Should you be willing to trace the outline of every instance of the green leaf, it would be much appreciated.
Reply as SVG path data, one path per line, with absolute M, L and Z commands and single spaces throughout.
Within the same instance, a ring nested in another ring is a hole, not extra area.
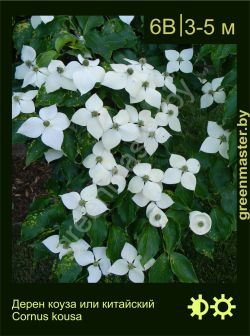
M 121 251 L 126 241 L 126 236 L 124 231 L 119 227 L 113 225 L 113 226 L 110 227 L 108 238 L 107 247 L 107 255 L 113 262 L 121 257 Z
M 213 259 L 214 246 L 214 242 L 212 240 L 205 236 L 193 235 L 192 238 L 195 249 L 197 252 L 210 258 L 211 259 Z
M 232 128 L 234 127 L 236 123 L 237 113 L 237 91 L 235 86 L 229 93 L 225 103 L 224 106 L 223 123 L 223 127 L 226 128 Z
M 83 107 L 86 101 L 89 97 L 89 93 L 86 94 L 81 96 L 79 92 L 72 91 L 61 89 L 54 92 L 48 93 L 46 91 L 45 87 L 43 86 L 39 89 L 37 97 L 36 98 L 36 106 L 39 107 L 49 106 L 55 104 L 59 107 L 61 106 L 66 107 Z
M 67 254 L 58 262 L 55 270 L 55 274 L 57 278 L 59 283 L 71 283 L 75 281 L 81 272 L 82 268 L 77 264 L 72 255 L 73 254 Z
M 44 231 L 44 229 L 48 227 L 50 225 L 54 225 L 59 222 L 61 222 L 65 215 L 65 209 L 63 205 L 59 203 L 60 204 L 55 204 L 41 211 L 37 212 L 37 211 L 29 213 L 22 224 L 21 231 L 21 237 L 22 241 L 24 241 L 29 240 L 34 238 Z
M 127 195 L 129 194 L 125 194 L 123 198 L 121 200 L 116 206 L 117 206 L 118 215 L 120 216 L 120 220 L 122 221 L 125 226 L 127 226 L 131 223 L 136 219 L 136 215 L 138 208 L 138 206 L 133 202 L 132 198 Z
M 76 16 L 76 18 L 82 30 L 83 36 L 89 32 L 94 28 L 100 27 L 104 22 L 104 18 L 101 16 Z
M 159 250 L 160 246 L 160 238 L 158 232 L 156 228 L 149 224 L 143 229 L 143 230 L 139 236 L 138 237 L 137 242 L 138 252 L 142 257 L 141 262 L 143 266 L 147 261 L 155 256 Z
M 229 151 L 228 149 L 229 161 L 230 165 L 235 164 L 237 160 L 237 129 L 234 129 L 231 133 L 229 137 Z
M 47 67 L 51 61 L 52 60 L 57 58 L 58 57 L 58 53 L 54 50 L 51 50 L 44 52 L 38 55 L 36 62 L 39 67 Z
M 42 210 L 47 207 L 50 203 L 51 202 L 51 198 L 47 196 L 45 196 L 43 197 L 37 198 L 37 199 L 33 201 L 29 207 L 29 211 L 38 211 Z
M 21 53 L 22 47 L 25 45 L 30 45 L 30 41 L 32 36 L 32 33 L 33 29 L 29 21 L 21 21 L 14 27 L 13 36 L 14 47 L 17 49 L 18 53 Z
M 179 243 L 181 238 L 181 233 L 180 224 L 179 226 L 178 222 L 175 222 L 172 220 L 170 218 L 166 226 L 162 231 L 163 235 L 163 238 L 166 244 L 166 246 L 168 253 L 171 253 L 176 247 Z
M 22 144 L 26 143 L 29 138 L 21 134 L 17 133 L 17 130 L 20 128 L 24 121 L 22 120 L 12 120 L 12 144 L 17 144 L 22 143 Z
M 76 41 L 77 40 L 75 36 L 67 32 L 62 32 L 64 33 L 59 34 L 55 41 L 55 48 L 58 53 L 60 52 L 63 47 L 67 44 L 74 44 Z
M 189 214 L 187 212 L 180 210 L 176 210 L 171 207 L 172 208 L 168 210 L 167 213 L 166 212 L 168 218 L 170 218 L 174 221 L 182 228 L 187 228 L 189 224 Z
M 134 48 L 136 44 L 137 39 L 135 34 L 130 26 L 117 19 L 113 19 L 105 22 L 102 32 L 96 31 L 98 30 L 93 30 L 86 34 L 85 38 L 87 46 L 91 49 L 93 53 L 100 55 L 107 61 L 110 61 L 111 56 L 113 51 L 118 49 L 125 48 Z
M 73 242 L 80 239 L 84 237 L 85 231 L 89 227 L 89 223 L 88 222 L 87 217 L 83 217 L 79 222 L 75 223 L 74 222 L 72 214 L 70 214 L 65 220 L 60 223 L 59 232 L 60 238 L 60 242 L 68 244 L 69 242 Z
M 40 241 L 36 241 L 32 244 L 33 252 L 34 261 L 37 262 L 47 259 L 51 256 L 51 254 L 47 247 Z
M 163 254 L 159 257 L 158 257 L 156 261 L 149 271 L 149 282 L 152 283 L 168 283 L 173 281 L 173 276 L 168 258 L 165 254 Z
M 187 189 L 183 187 L 179 184 L 175 190 L 174 199 L 176 202 L 181 204 L 188 210 L 192 208 L 193 200 L 194 195 L 192 191 L 188 190 Z
M 235 187 L 231 184 L 229 184 L 223 191 L 221 194 L 221 206 L 224 211 L 228 214 L 233 216 L 236 217 L 237 211 L 237 192 Z
M 208 234 L 208 235 L 213 241 L 217 242 L 225 240 L 231 235 L 233 228 L 234 224 L 233 221 L 230 216 L 227 215 L 221 208 L 217 207 L 210 212 L 210 216 L 212 221 L 212 225 L 211 229 Z
M 226 165 L 225 161 L 221 158 L 218 158 L 215 162 L 214 164 L 209 171 L 209 175 L 210 181 L 216 192 L 217 192 L 224 188 L 231 180 L 231 173 L 227 166 Z
M 48 147 L 45 145 L 43 143 L 40 139 L 41 138 L 39 138 L 32 141 L 27 148 L 26 155 L 26 162 L 25 160 L 26 166 L 28 166 L 43 156 L 43 154 L 47 151 Z
M 236 69 L 233 69 L 227 73 L 224 78 L 222 84 L 223 87 L 227 86 L 232 87 L 236 84 L 237 80 L 237 74 Z
M 197 184 L 195 190 L 195 196 L 196 196 L 203 200 L 206 200 L 211 198 L 211 196 L 209 192 L 208 187 L 206 183 L 207 182 L 204 176 L 200 176 L 196 178 L 197 182 Z
M 102 217 L 94 218 L 91 221 L 91 227 L 89 231 L 88 230 L 88 235 L 91 240 L 91 246 L 102 246 L 107 236 L 108 232 L 108 223 L 105 217 L 101 216 Z
M 65 131 L 64 132 L 64 138 L 62 146 L 62 149 L 63 151 L 69 159 L 70 161 L 75 162 L 75 160 L 77 153 L 77 141 L 74 130 L 68 129 Z
M 170 257 L 171 268 L 173 272 L 181 282 L 188 283 L 197 283 L 199 282 L 191 262 L 190 261 L 187 257 L 179 253 L 173 252 Z

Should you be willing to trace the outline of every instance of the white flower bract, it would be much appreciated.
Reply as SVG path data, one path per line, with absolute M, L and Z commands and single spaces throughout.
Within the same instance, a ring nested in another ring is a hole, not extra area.
M 225 77 L 220 77 L 212 80 L 212 82 L 206 82 L 202 87 L 202 92 L 205 93 L 201 96 L 200 105 L 201 108 L 206 108 L 210 106 L 215 102 L 219 104 L 225 103 L 226 95 L 223 89 L 224 88 L 220 88 L 222 82 L 224 78 Z
M 180 70 L 181 71 L 185 73 L 191 73 L 193 70 L 193 66 L 191 62 L 190 61 L 193 56 L 193 48 L 187 48 L 189 49 L 185 49 L 180 52 L 179 52 L 175 50 L 167 50 L 165 51 L 165 55 L 169 62 L 168 61 L 167 68 L 167 72 L 170 73 L 176 72 Z
M 71 120 L 74 123 L 81 126 L 86 126 L 88 131 L 92 136 L 98 140 L 102 137 L 103 133 L 112 127 L 112 120 L 106 108 L 103 107 L 103 101 L 99 98 L 97 94 L 93 94 L 85 103 L 85 108 L 81 108 L 74 113 Z
M 48 24 L 47 23 L 52 21 L 54 18 L 54 16 L 31 16 L 31 24 L 34 29 L 43 22 L 44 24 Z
M 143 283 L 144 281 L 144 271 L 145 271 L 153 265 L 154 261 L 154 259 L 150 259 L 143 267 L 140 262 L 141 258 L 134 246 L 126 242 L 121 252 L 121 255 L 122 259 L 119 259 L 113 263 L 108 272 L 117 275 L 123 275 L 128 274 L 129 280 L 135 283 Z
M 190 220 L 189 226 L 192 231 L 196 234 L 199 235 L 203 235 L 209 232 L 211 228 L 212 224 L 212 221 L 210 217 L 207 213 L 199 212 L 201 211 L 191 211 L 189 215 L 189 222 Z
M 64 136 L 63 131 L 69 127 L 70 123 L 69 119 L 66 115 L 62 113 L 57 111 L 56 105 L 51 105 L 51 106 L 40 109 L 39 113 L 39 117 L 32 117 L 26 120 L 20 127 L 17 132 L 28 137 L 33 138 L 37 138 L 41 136 L 41 139 L 44 144 L 56 150 L 61 150 L 61 146 L 63 142 Z
M 187 189 L 190 190 L 195 190 L 196 184 L 196 179 L 195 175 L 199 172 L 200 168 L 200 164 L 198 160 L 194 159 L 190 159 L 186 160 L 183 156 L 175 154 L 171 154 L 169 161 L 172 168 L 168 168 L 164 174 L 164 176 L 162 180 L 163 183 L 170 184 L 176 184 L 181 182 L 182 186 Z
M 14 92 L 13 96 L 12 97 L 12 119 L 18 116 L 21 112 L 24 113 L 31 113 L 35 112 L 35 105 L 33 101 L 33 100 L 36 96 L 38 92 L 37 90 L 31 90 L 24 93 L 22 92 Z
M 79 221 L 86 214 L 93 217 L 97 216 L 103 213 L 108 210 L 108 209 L 104 202 L 103 202 L 97 198 L 97 188 L 95 184 L 85 187 L 80 193 L 74 192 L 67 193 L 60 196 L 65 207 L 71 210 L 73 215 L 73 219 L 75 223 Z
M 213 154 L 219 152 L 220 154 L 223 158 L 227 159 L 229 158 L 228 153 L 229 145 L 228 141 L 229 141 L 230 132 L 227 130 L 225 130 L 219 125 L 215 122 L 211 121 L 208 121 L 207 130 L 208 136 L 203 142 L 201 146 L 200 151 Z

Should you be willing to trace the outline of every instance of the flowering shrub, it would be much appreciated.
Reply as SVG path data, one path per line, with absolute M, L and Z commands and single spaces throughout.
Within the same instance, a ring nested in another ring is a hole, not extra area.
M 26 166 L 38 160 L 46 160 L 53 170 L 52 177 L 46 184 L 47 196 L 34 200 L 22 225 L 22 240 L 31 242 L 34 248 L 34 257 L 37 262 L 52 253 L 57 254 L 52 272 L 59 282 L 153 282 L 199 282 L 191 261 L 187 256 L 191 248 L 204 255 L 204 264 L 207 258 L 212 258 L 215 245 L 228 238 L 236 228 L 236 49 L 235 45 L 199 45 L 187 46 L 168 44 L 148 45 L 143 42 L 143 17 L 32 16 L 16 18 L 13 34 L 15 56 L 12 106 L 13 142 L 26 143 Z

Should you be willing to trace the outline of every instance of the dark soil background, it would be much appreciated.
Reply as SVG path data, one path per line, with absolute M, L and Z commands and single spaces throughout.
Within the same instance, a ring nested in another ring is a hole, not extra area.
M 43 186 L 45 181 L 50 177 L 51 171 L 49 166 L 45 162 L 35 163 L 28 167 L 25 167 L 25 150 L 23 145 L 14 145 L 12 153 L 12 196 L 13 208 L 12 217 L 13 229 L 12 227 L 13 241 L 12 249 L 13 257 L 13 268 L 12 277 L 14 283 L 46 283 L 51 282 L 50 278 L 53 261 L 53 256 L 45 261 L 38 264 L 34 265 L 33 260 L 33 253 L 32 248 L 28 243 L 20 242 L 21 223 L 27 214 L 29 206 L 36 197 L 46 195 L 46 192 Z M 236 255 L 237 249 L 237 235 L 233 234 L 229 240 L 215 247 L 214 261 L 197 253 L 192 246 L 188 243 L 184 246 L 186 255 L 192 260 L 194 267 L 201 282 L 206 283 L 229 283 L 236 282 L 237 278 L 237 259 Z

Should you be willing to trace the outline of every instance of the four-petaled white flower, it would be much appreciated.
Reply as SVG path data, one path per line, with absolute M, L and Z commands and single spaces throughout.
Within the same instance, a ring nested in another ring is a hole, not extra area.
M 48 75 L 45 82 L 45 88 L 47 93 L 53 92 L 61 88 L 66 89 L 64 90 L 76 91 L 77 89 L 74 84 L 72 80 L 64 76 L 65 66 L 62 61 L 56 60 L 52 60 L 49 65 L 48 68 Z
M 13 96 L 12 97 L 12 119 L 18 116 L 21 112 L 24 113 L 31 113 L 35 112 L 35 105 L 33 101 L 33 100 L 36 96 L 38 92 L 37 90 L 32 90 L 24 93 L 22 92 L 14 92 Z
M 227 159 L 229 158 L 228 153 L 229 145 L 228 141 L 229 141 L 230 132 L 227 130 L 225 130 L 215 122 L 211 121 L 208 121 L 207 130 L 208 136 L 204 141 L 201 146 L 200 151 L 202 151 L 208 153 L 215 153 L 219 152 L 223 158 Z
M 171 136 L 167 130 L 165 130 L 165 128 L 157 126 L 157 122 L 155 122 L 146 130 L 148 131 L 144 132 L 144 140 L 143 138 L 144 147 L 146 151 L 150 156 L 157 150 L 159 142 L 161 144 L 162 144 L 166 142 Z
M 212 224 L 212 221 L 209 215 L 206 213 L 201 212 L 197 211 L 191 211 L 189 215 L 189 222 L 190 220 L 189 226 L 192 231 L 196 234 L 199 235 L 203 235 L 209 232 L 211 228 Z
M 34 29 L 43 22 L 44 24 L 48 24 L 47 23 L 52 21 L 54 18 L 54 16 L 31 16 L 31 24 Z
M 161 105 L 161 111 L 156 114 L 155 119 L 158 125 L 161 126 L 167 126 L 167 125 L 173 130 L 177 132 L 179 132 L 181 131 L 181 127 L 180 122 L 178 118 L 178 107 L 173 104 L 168 104 L 164 102 Z
M 63 142 L 64 136 L 63 131 L 69 127 L 70 123 L 68 117 L 64 114 L 58 111 L 56 105 L 51 105 L 51 106 L 40 109 L 39 113 L 39 117 L 32 117 L 26 120 L 20 127 L 17 132 L 31 138 L 37 138 L 41 136 L 41 139 L 44 144 L 56 150 L 61 150 L 61 146 Z
M 138 71 L 141 69 L 134 65 L 116 64 L 110 64 L 112 71 L 108 71 L 105 75 L 103 80 L 101 84 L 104 86 L 117 90 L 125 89 L 127 91 L 129 90 L 131 85 L 133 85 L 133 81 L 137 79 L 138 76 L 140 76 L 140 72 Z
M 129 279 L 133 282 L 136 283 L 143 283 L 144 281 L 144 274 L 143 272 L 150 268 L 154 263 L 155 261 L 153 258 L 148 261 L 144 266 L 144 268 L 141 264 L 141 257 L 138 253 L 136 249 L 131 244 L 127 243 L 126 242 L 121 252 L 121 255 L 122 259 L 118 259 L 118 260 L 114 262 L 108 272 L 117 275 L 123 275 L 128 274 Z
M 156 201 L 156 202 L 161 200 L 162 192 L 162 186 L 161 182 L 163 177 L 163 172 L 159 169 L 151 169 L 151 164 L 147 163 L 138 163 L 133 169 L 135 176 L 129 181 L 128 189 L 130 192 L 135 194 L 132 199 L 138 206 L 143 207 L 147 205 L 151 201 Z
M 109 274 L 109 270 L 111 266 L 110 260 L 109 259 L 106 254 L 107 247 L 94 247 L 93 250 L 93 258 L 92 265 L 88 266 L 87 271 L 88 269 L 89 275 L 87 279 L 88 283 L 97 283 L 101 278 L 103 274 L 105 276 Z
M 104 131 L 108 130 L 112 125 L 112 120 L 106 108 L 103 107 L 103 101 L 99 98 L 97 94 L 93 94 L 85 103 L 85 108 L 81 108 L 75 112 L 73 116 L 71 121 L 76 124 L 82 126 L 87 126 L 87 130 L 92 136 L 98 140 L 102 137 Z
M 162 74 L 164 78 L 164 84 L 172 93 L 176 94 L 177 89 L 174 83 L 173 82 L 173 77 L 171 76 L 166 72 L 165 72 Z
M 156 87 L 165 85 L 164 84 L 162 80 L 162 82 L 158 84 L 156 80 L 156 76 L 153 74 L 147 71 L 140 73 L 140 76 L 135 80 L 131 81 L 130 86 L 126 88 L 130 95 L 130 103 L 138 103 L 144 100 L 150 105 L 154 107 L 159 108 L 161 103 L 161 94 L 156 89 Z
M 79 221 L 86 214 L 90 216 L 97 216 L 103 213 L 108 209 L 104 202 L 103 202 L 97 198 L 97 188 L 95 184 L 85 187 L 80 193 L 74 192 L 67 193 L 60 196 L 64 205 L 69 209 L 72 210 L 73 218 L 75 223 Z
M 224 78 L 225 77 L 220 77 L 212 80 L 212 82 L 206 82 L 202 87 L 202 92 L 205 93 L 201 96 L 200 105 L 201 108 L 206 108 L 210 106 L 215 102 L 219 104 L 225 103 L 226 95 L 223 89 L 224 88 L 220 88 L 222 82 Z
M 131 22 L 134 18 L 134 16 L 119 16 L 120 20 L 129 25 L 130 25 Z
M 52 253 L 59 254 L 59 259 L 60 259 L 69 252 L 71 251 L 71 248 L 67 247 L 63 247 L 65 246 L 59 241 L 59 235 L 53 235 L 48 237 L 44 240 L 42 242 Z
M 80 63 L 73 61 L 68 64 L 65 69 L 65 73 L 64 74 L 66 78 L 72 79 L 76 87 L 82 95 L 88 92 L 93 89 L 96 83 L 101 83 L 104 77 L 105 73 L 104 69 L 98 65 L 100 61 L 99 59 L 93 60 L 88 59 L 84 58 L 79 54 L 78 59 Z
M 172 168 L 168 168 L 164 174 L 164 176 L 162 180 L 163 183 L 170 184 L 176 184 L 180 182 L 184 188 L 191 190 L 195 190 L 196 184 L 196 178 L 194 174 L 198 173 L 200 169 L 200 164 L 198 160 L 192 158 L 187 160 L 182 156 L 176 154 L 172 154 L 170 157 L 169 161 Z
M 170 73 L 176 72 L 180 70 L 181 71 L 185 73 L 191 73 L 193 70 L 193 66 L 191 62 L 190 61 L 193 56 L 193 48 L 183 49 L 180 53 L 178 51 L 174 50 L 167 50 L 165 51 L 165 55 L 169 62 L 168 61 L 167 68 L 167 72 Z
M 116 164 L 116 162 L 111 152 L 105 149 L 102 142 L 97 142 L 93 147 L 92 151 L 93 153 L 88 155 L 83 161 L 83 165 L 87 168 L 89 169 L 89 174 L 95 184 L 102 185 L 101 181 L 104 181 L 106 186 L 106 179 L 111 177 L 110 176 L 110 172 Z
M 103 144 L 106 149 L 110 150 L 116 147 L 122 141 L 130 142 L 135 140 L 138 138 L 139 134 L 139 130 L 137 126 L 133 123 L 130 122 L 130 117 L 129 113 L 125 110 L 120 110 L 117 115 L 113 117 L 113 120 L 112 127 L 103 134 L 102 139 Z
M 147 207 L 146 211 L 146 215 L 149 219 L 150 224 L 156 227 L 160 227 L 162 229 L 165 227 L 168 221 L 168 219 L 166 215 L 155 203 L 151 202 Z
M 22 48 L 21 53 L 21 59 L 23 62 L 22 64 L 16 67 L 15 75 L 15 79 L 23 80 L 28 72 L 30 71 L 31 67 L 35 65 L 36 56 L 36 52 L 32 47 L 24 45 Z
M 69 245 L 73 252 L 74 258 L 77 263 L 81 266 L 85 266 L 93 262 L 94 258 L 93 257 L 93 253 L 90 251 L 89 250 L 90 246 L 85 240 L 81 239 L 80 240 L 70 243 Z

